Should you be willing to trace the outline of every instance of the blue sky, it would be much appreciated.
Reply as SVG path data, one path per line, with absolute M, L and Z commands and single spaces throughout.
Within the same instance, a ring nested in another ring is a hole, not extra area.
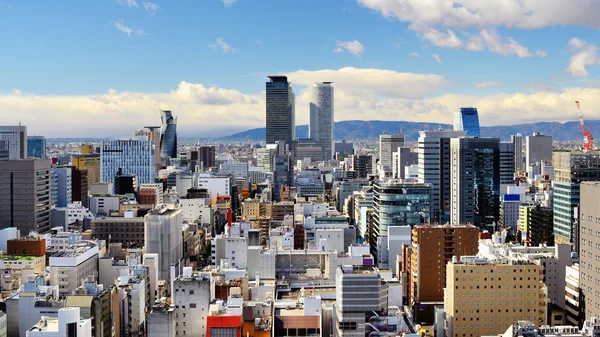
M 573 8 L 559 4 L 552 10 L 545 10 L 545 1 L 531 0 L 530 8 L 517 8 L 518 0 L 506 0 L 470 7 L 471 1 L 457 0 L 446 9 L 441 0 L 433 8 L 423 8 L 417 0 L 236 0 L 182 0 L 26 1 L 0 0 L 0 118 L 4 110 L 15 109 L 33 117 L 25 122 L 45 133 L 54 133 L 43 119 L 71 110 L 72 118 L 89 113 L 96 118 L 116 112 L 131 114 L 131 122 L 123 126 L 131 128 L 150 106 L 166 104 L 190 123 L 189 130 L 236 130 L 260 125 L 264 119 L 264 106 L 261 100 L 266 75 L 274 73 L 296 74 L 299 104 L 303 104 L 303 90 L 306 85 L 323 70 L 336 82 L 336 119 L 371 119 L 373 115 L 401 120 L 447 119 L 448 111 L 460 104 L 481 103 L 489 117 L 482 124 L 501 124 L 509 121 L 499 115 L 545 112 L 516 120 L 530 123 L 547 115 L 552 120 L 560 120 L 575 89 L 583 97 L 595 97 L 600 60 L 596 51 L 599 37 L 594 15 L 600 7 L 592 2 Z M 211 111 L 221 116 L 240 113 L 246 120 L 240 124 L 224 120 L 209 129 Z M 381 85 L 370 79 L 388 80 L 389 74 L 380 71 L 393 71 L 389 85 L 398 87 L 397 91 L 381 94 Z M 414 87 L 419 83 L 417 92 L 406 93 L 401 87 Z M 28 104 L 24 96 L 33 97 L 39 104 Z M 341 68 L 355 69 L 349 74 L 339 75 Z M 472 16 L 456 11 L 456 7 L 469 10 Z M 413 75 L 426 75 L 435 79 L 415 79 Z M 590 119 L 596 116 L 590 101 Z M 565 103 L 551 104 L 554 99 L 564 99 Z M 194 89 L 182 88 L 182 81 Z M 101 124 L 95 132 L 104 132 Z

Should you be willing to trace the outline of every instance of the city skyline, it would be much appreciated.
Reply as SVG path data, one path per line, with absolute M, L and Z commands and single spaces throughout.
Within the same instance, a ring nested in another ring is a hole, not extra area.
M 181 133 L 205 136 L 236 132 L 265 125 L 264 79 L 268 75 L 286 75 L 296 90 L 296 125 L 308 123 L 310 94 L 309 87 L 315 82 L 333 81 L 336 87 L 336 120 L 391 120 L 452 122 L 452 113 L 461 106 L 478 106 L 482 126 L 512 124 L 545 120 L 568 121 L 577 119 L 573 100 L 580 100 L 587 119 L 599 119 L 598 62 L 594 31 L 597 26 L 590 17 L 600 5 L 589 3 L 572 6 L 558 2 L 545 11 L 535 2 L 524 4 L 510 0 L 504 6 L 479 6 L 458 1 L 453 7 L 439 5 L 426 17 L 427 8 L 412 0 L 388 0 L 277 2 L 226 1 L 178 2 L 110 1 L 86 4 L 70 1 L 57 4 L 29 3 L 3 0 L 0 4 L 0 26 L 6 32 L 0 38 L 12 51 L 0 56 L 0 68 L 5 76 L 0 83 L 0 117 L 15 126 L 21 120 L 35 134 L 50 136 L 120 136 L 145 123 L 155 123 L 154 110 L 165 109 L 175 110 L 183 123 Z M 286 25 L 286 36 L 269 34 L 269 25 Z M 330 23 L 325 34 L 318 25 L 308 25 L 311 19 Z M 84 130 L 78 126 L 95 119 L 94 125 Z M 469 9 L 464 18 L 455 8 Z M 116 127 L 109 122 L 118 118 L 123 122 Z M 59 23 L 53 22 L 47 12 L 61 19 Z

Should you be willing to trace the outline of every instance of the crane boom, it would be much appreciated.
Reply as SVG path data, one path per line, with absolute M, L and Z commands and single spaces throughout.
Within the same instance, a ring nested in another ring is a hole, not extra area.
M 583 114 L 582 110 L 581 110 L 579 101 L 575 101 L 577 109 L 578 115 L 583 136 L 584 143 L 582 148 L 585 150 L 592 150 L 593 148 L 593 138 L 592 134 L 588 131 L 587 130 L 584 123 Z

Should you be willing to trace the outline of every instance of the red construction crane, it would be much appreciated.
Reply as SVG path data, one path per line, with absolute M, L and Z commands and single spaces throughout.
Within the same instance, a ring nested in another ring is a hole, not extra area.
M 592 150 L 593 148 L 593 139 L 594 139 L 591 133 L 587 131 L 584 122 L 582 110 L 581 110 L 579 101 L 575 101 L 577 108 L 580 123 L 582 131 L 584 144 L 583 145 L 583 150 Z

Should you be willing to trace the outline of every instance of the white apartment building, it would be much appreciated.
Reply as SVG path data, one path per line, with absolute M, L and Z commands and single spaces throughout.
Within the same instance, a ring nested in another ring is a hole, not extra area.
M 202 337 L 206 336 L 207 326 L 207 317 L 209 313 L 209 308 L 215 285 L 214 280 L 211 280 L 210 275 L 197 273 L 193 274 L 191 267 L 183 267 L 183 274 L 174 280 L 173 303 L 175 306 L 176 336 L 193 336 Z
M 97 280 L 97 276 L 99 252 L 98 244 L 91 241 L 79 241 L 56 253 L 50 257 L 50 285 L 59 286 L 59 292 L 61 297 L 72 294 L 78 287 L 82 285 L 82 280 L 90 276 Z
M 144 218 L 145 246 L 146 253 L 153 253 L 158 254 L 159 265 L 159 280 L 171 280 L 171 266 L 177 268 L 183 257 L 183 242 L 182 229 L 183 223 L 182 210 L 178 208 L 165 208 L 159 209 L 155 209 L 149 212 Z
M 203 223 L 211 223 L 212 209 L 210 205 L 210 199 L 206 198 L 194 198 L 192 199 L 181 199 L 179 200 L 182 211 L 182 218 L 191 222 L 199 220 Z
M 27 126 L 0 126 L 0 160 L 12 160 L 27 159 Z
M 26 282 L 29 276 L 37 275 L 45 271 L 46 265 L 46 261 L 45 256 L 16 256 L 2 255 L 0 258 L 0 287 L 4 295 L 7 295 L 18 289 L 20 286 Z
M 41 320 L 26 332 L 26 337 L 70 337 L 74 336 L 79 337 L 92 337 L 92 318 L 80 319 L 80 307 L 67 307 L 65 308 L 61 308 L 58 312 L 58 317 L 54 317 L 42 316 Z
M 194 177 L 194 188 L 203 188 L 207 189 L 211 197 L 211 202 L 215 201 L 217 196 L 230 196 L 231 186 L 231 177 L 215 176 L 204 173 L 196 173 Z
M 221 235 L 216 235 L 218 236 L 211 241 L 211 257 L 213 266 L 220 266 L 222 260 L 226 260 L 231 268 L 239 268 L 243 269 L 247 268 L 248 253 L 247 250 L 247 239 L 244 237 L 225 237 Z

